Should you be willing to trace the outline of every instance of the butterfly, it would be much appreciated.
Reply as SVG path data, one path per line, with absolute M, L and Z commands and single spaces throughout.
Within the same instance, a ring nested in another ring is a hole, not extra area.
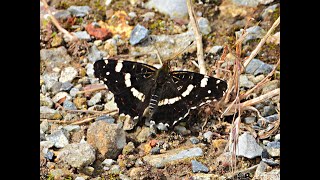
M 191 110 L 203 105 L 212 101 L 217 101 L 223 97 L 227 89 L 227 84 L 224 80 L 197 73 L 188 71 L 170 71 L 169 61 L 165 62 L 159 69 L 144 63 L 134 62 L 125 60 L 105 59 L 94 62 L 94 73 L 95 77 L 102 81 L 114 95 L 116 103 L 119 109 L 119 114 L 128 115 L 136 122 L 144 120 L 146 124 L 159 124 L 170 128 L 180 121 L 186 118 Z

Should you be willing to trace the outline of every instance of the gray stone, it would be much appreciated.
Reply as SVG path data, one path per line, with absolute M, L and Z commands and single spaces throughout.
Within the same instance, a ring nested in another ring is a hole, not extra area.
M 40 143 L 43 141 L 45 141 L 45 133 L 44 132 L 40 130 Z
M 52 94 L 56 94 L 56 93 L 60 92 L 60 91 L 62 84 L 63 83 L 56 81 L 58 82 L 56 82 L 52 85 L 51 90 Z
M 133 143 L 134 142 L 130 142 L 123 148 L 122 153 L 123 155 L 132 154 L 135 149 L 135 147 Z
M 65 64 L 69 63 L 72 60 L 70 56 L 67 52 L 67 49 L 63 46 L 61 46 L 57 48 L 45 49 L 41 49 L 40 52 L 40 60 L 47 61 L 51 62 L 52 64 L 52 68 L 57 67 L 61 67 L 57 65 Z
M 109 171 L 110 173 L 115 174 L 119 174 L 120 172 L 120 166 L 118 165 L 112 165 Z
M 280 142 L 278 141 L 274 142 L 269 142 L 266 147 L 267 152 L 273 157 L 279 157 L 280 155 Z
M 59 77 L 59 74 L 54 72 L 50 72 L 52 73 L 44 73 L 43 75 L 43 79 L 47 88 L 47 89 L 51 89 L 53 85 L 53 84 L 57 82 Z
M 208 19 L 201 17 L 197 20 L 198 22 L 199 28 L 201 33 L 203 34 L 201 35 L 207 35 L 211 33 L 211 29 L 210 24 L 208 20 Z
M 86 74 L 91 78 L 95 78 L 94 73 L 93 64 L 89 63 L 86 65 L 86 71 L 87 69 Z
M 62 128 L 68 132 L 75 132 L 79 130 L 80 130 L 80 126 L 78 125 L 67 125 Z
M 145 5 L 146 8 L 150 9 L 154 8 L 160 12 L 164 14 L 169 15 L 171 19 L 178 18 L 186 18 L 188 17 L 188 13 L 186 1 L 184 0 L 174 0 L 176 1 L 168 0 L 149 0 Z
M 45 155 L 44 157 L 49 160 L 52 160 L 53 156 L 54 155 L 52 151 L 48 151 Z
M 205 172 L 205 173 L 209 172 L 209 171 L 208 167 L 207 167 L 201 163 L 195 160 L 191 160 L 192 166 L 192 170 L 194 173 L 201 172 Z
M 251 116 L 249 117 L 244 118 L 244 122 L 247 124 L 251 124 L 255 122 L 256 118 L 256 117 Z
M 280 4 L 276 4 L 272 5 L 263 10 L 262 15 L 261 13 L 262 18 L 265 18 L 274 12 L 279 5 Z
M 137 16 L 135 12 L 129 12 L 128 15 L 130 18 L 134 18 L 137 17 Z
M 146 141 L 151 133 L 150 130 L 150 128 L 143 126 L 141 131 L 139 133 L 136 138 L 137 138 L 137 141 L 141 143 Z
M 73 84 L 67 81 L 67 82 L 62 83 L 60 89 L 60 91 L 69 91 L 73 86 Z
M 275 160 L 272 158 L 267 158 L 269 159 L 263 158 L 262 157 L 262 161 L 269 165 L 270 166 L 276 166 L 280 164 L 279 161 Z
M 40 106 L 46 106 L 50 108 L 53 106 L 53 102 L 50 97 L 45 96 L 42 94 L 40 94 Z
M 233 3 L 239 6 L 255 7 L 256 7 L 260 4 L 268 4 L 274 1 L 275 0 L 232 0 Z
M 189 138 L 191 139 L 188 140 L 190 140 L 192 144 L 197 144 L 201 141 L 199 139 L 193 136 Z
M 246 30 L 247 34 L 248 33 L 244 39 L 242 43 L 245 44 L 250 40 L 260 39 L 263 38 L 266 33 L 266 31 L 259 26 L 254 26 L 252 27 L 251 27 L 247 29 Z M 240 37 L 242 35 L 243 31 L 243 29 L 239 30 L 241 31 L 236 31 L 235 33 L 237 37 Z
M 72 88 L 70 91 L 70 95 L 73 97 L 75 97 L 80 90 L 77 88 Z
M 191 133 L 191 131 L 187 129 L 186 128 L 186 127 L 178 125 L 174 126 L 174 131 L 175 131 L 179 134 L 185 136 L 183 135 L 187 135 Z
M 62 21 L 67 20 L 70 16 L 71 18 L 71 13 L 69 11 L 65 10 L 59 10 L 61 11 L 56 11 L 58 12 L 54 13 L 54 17 L 59 20 Z
M 266 171 L 268 166 L 265 162 L 261 161 L 260 162 L 258 165 L 257 169 L 256 169 L 254 177 L 256 177 L 261 176 L 259 175 Z
M 168 127 L 164 124 L 163 123 L 159 123 L 156 125 L 157 129 L 159 129 L 161 131 L 168 131 Z
M 103 166 L 105 166 L 109 167 L 117 162 L 112 159 L 105 159 L 102 163 Z
M 212 138 L 213 134 L 211 131 L 208 131 L 204 133 L 203 136 L 207 141 L 208 142 L 210 142 Z
M 246 70 L 245 68 L 246 73 L 255 75 L 255 76 L 259 74 L 264 74 L 266 75 L 272 71 L 273 67 L 273 65 L 270 65 L 265 63 L 258 59 L 252 59 L 250 63 L 247 65 Z
M 254 87 L 254 83 L 250 81 L 249 81 L 247 76 L 242 74 L 241 76 L 240 74 L 240 78 L 239 82 L 240 80 L 239 84 L 240 82 L 240 87 L 250 88 Z
M 75 143 L 67 145 L 62 149 L 57 158 L 62 162 L 76 168 L 81 168 L 87 166 L 91 164 L 95 161 L 95 151 L 93 147 L 87 143 Z
M 280 87 L 280 81 L 278 80 L 274 80 L 267 82 L 262 89 L 261 94 L 266 94 L 266 93 L 271 91 Z
M 110 124 L 103 121 L 99 121 L 92 123 L 89 127 L 87 131 L 87 142 L 97 149 L 100 154 L 105 158 L 110 158 L 112 159 L 117 158 L 118 154 L 119 155 L 126 144 L 126 138 L 124 130 L 116 124 Z
M 46 94 L 47 92 L 47 88 L 44 84 L 42 85 L 41 86 L 41 92 L 42 94 Z
M 63 69 L 61 73 L 61 75 L 59 79 L 59 82 L 63 82 L 62 83 L 66 82 L 70 82 L 76 77 L 78 73 L 76 69 L 73 67 L 67 67 Z
M 132 31 L 130 36 L 130 40 L 129 40 L 131 45 L 135 45 L 142 42 L 143 41 L 148 38 L 149 32 L 149 30 L 139 24 L 137 24 Z
M 104 54 L 100 51 L 98 49 L 94 44 L 89 50 L 89 52 L 88 57 L 89 61 L 94 62 L 103 58 Z
M 158 168 L 164 167 L 166 164 L 178 161 L 182 161 L 188 158 L 192 158 L 204 155 L 202 149 L 198 147 L 193 147 L 195 148 L 184 149 L 186 148 L 173 149 L 166 152 L 165 154 L 151 155 L 144 156 L 143 159 L 145 161 L 151 165 Z
M 148 12 L 146 13 L 142 15 L 141 15 L 144 19 L 143 20 L 144 22 L 148 21 L 154 17 L 155 15 L 155 13 L 153 12 Z
M 68 138 L 66 136 L 63 132 L 62 130 L 58 130 L 56 131 L 51 134 L 47 136 L 46 135 L 46 140 L 49 141 L 54 142 L 54 146 L 57 148 L 62 148 L 69 144 Z
M 40 143 L 40 147 L 47 148 L 48 149 L 54 146 L 54 142 L 50 141 L 41 141 Z
M 238 145 L 236 153 L 237 156 L 242 156 L 251 159 L 255 157 L 261 156 L 261 154 L 263 150 L 263 148 L 258 145 L 254 137 L 250 134 L 247 132 L 246 132 L 239 136 Z M 232 145 L 230 148 L 231 149 Z
M 97 104 L 97 103 L 101 102 L 101 99 L 102 95 L 99 91 L 99 93 L 96 93 L 88 102 L 88 106 L 92 106 Z
M 70 6 L 67 10 L 73 15 L 77 17 L 83 17 L 89 14 L 89 11 L 92 9 L 88 6 Z
M 274 106 L 272 105 L 268 106 L 264 106 L 263 109 L 263 110 L 261 114 L 263 116 L 268 116 L 272 115 L 276 113 L 276 110 Z
M 68 93 L 64 92 L 60 92 L 56 94 L 52 99 L 53 102 L 56 103 L 61 99 L 66 97 L 66 100 L 71 100 L 72 99 L 70 95 Z
M 47 132 L 49 128 L 49 124 L 47 120 L 46 120 L 42 121 L 42 123 L 40 125 L 40 130 L 42 130 L 45 134 Z
M 274 169 L 268 172 L 264 172 L 260 174 L 257 178 L 263 180 L 279 180 L 280 178 L 280 169 Z
M 63 102 L 63 105 L 64 109 L 69 110 L 77 110 L 77 108 L 74 103 L 68 100 L 67 100 Z
M 194 39 L 194 35 L 193 31 L 188 31 L 180 34 L 170 35 L 149 35 L 150 38 L 143 42 L 143 45 L 139 46 L 132 46 L 130 50 L 131 55 L 140 55 L 152 52 L 154 52 L 154 47 L 157 47 L 158 51 L 159 51 L 161 56 L 163 59 L 172 58 L 172 55 L 175 54 L 180 53 L 184 46 L 185 47 L 189 47 L 187 52 L 192 52 L 196 50 L 196 45 L 189 46 Z M 159 61 L 156 55 L 153 56 L 147 57 L 146 57 L 145 61 L 152 63 L 158 63 Z
M 115 121 L 116 120 L 112 117 L 108 115 L 102 115 L 98 117 L 94 120 L 97 121 L 101 121 L 99 120 L 104 121 L 108 123 L 113 124 Z
M 57 113 L 57 111 L 46 106 L 40 106 L 40 114 L 53 114 Z
M 215 55 L 223 50 L 223 46 L 213 46 L 209 51 L 209 53 L 211 53 Z
M 155 154 L 160 154 L 160 147 L 155 146 L 157 147 L 153 147 L 150 152 L 150 153 L 154 155 Z
M 77 38 L 81 40 L 85 40 L 90 41 L 91 39 L 90 35 L 85 31 L 78 31 L 73 33 Z

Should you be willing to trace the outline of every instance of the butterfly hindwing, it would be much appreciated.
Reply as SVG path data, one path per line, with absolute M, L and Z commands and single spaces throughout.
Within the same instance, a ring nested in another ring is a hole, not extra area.
M 174 71 L 170 73 L 177 87 L 179 92 L 181 93 L 184 100 L 188 104 L 189 108 L 194 109 L 198 107 L 196 106 L 203 105 L 205 101 L 206 102 L 215 101 L 219 100 L 224 94 L 227 89 L 227 83 L 223 80 L 208 76 L 197 73 L 185 71 Z
M 170 127 L 180 120 L 181 120 L 187 116 L 189 112 L 188 104 L 184 101 L 182 101 L 181 94 L 178 90 L 176 85 L 172 79 L 173 78 L 169 78 L 167 82 L 163 85 L 161 90 L 157 108 L 153 116 L 152 120 L 157 124 L 159 123 L 168 124 Z

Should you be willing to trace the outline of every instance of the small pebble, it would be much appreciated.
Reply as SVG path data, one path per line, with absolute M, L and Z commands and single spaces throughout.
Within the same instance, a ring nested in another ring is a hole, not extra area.
M 52 151 L 48 151 L 45 155 L 45 158 L 49 160 L 52 160 L 53 156 L 54 155 Z
M 62 83 L 66 82 L 70 82 L 77 76 L 78 72 L 74 67 L 67 67 L 63 69 L 61 73 L 61 75 L 59 79 L 59 82 L 63 82 Z
M 160 147 L 153 147 L 150 152 L 152 154 L 160 154 Z
M 91 9 L 89 6 L 70 6 L 67 10 L 73 15 L 77 17 L 83 17 L 87 15 Z
M 209 53 L 211 53 L 215 55 L 223 50 L 223 46 L 213 46 L 209 51 Z
M 275 135 L 275 141 L 280 141 L 280 134 L 276 134 L 278 135 Z
M 105 166 L 109 167 L 117 162 L 112 159 L 105 159 L 102 163 L 103 166 Z
M 131 45 L 135 45 L 139 43 L 140 43 L 146 39 L 147 39 L 147 38 L 149 34 L 149 30 L 142 26 L 138 24 L 137 24 L 133 30 L 132 31 L 130 36 L 130 40 L 129 40 Z
M 69 82 L 65 82 L 61 84 L 60 91 L 69 91 L 73 86 L 73 84 Z
M 205 172 L 205 173 L 209 172 L 209 170 L 206 166 L 199 162 L 195 160 L 191 160 L 192 166 L 192 170 L 194 173 L 201 172 Z
M 137 17 L 137 16 L 135 12 L 129 12 L 128 15 L 130 18 L 134 18 Z
M 60 92 L 56 94 L 52 99 L 53 102 L 56 103 L 63 98 L 66 98 L 66 100 L 71 100 L 71 97 L 68 93 L 64 92 Z
M 203 136 L 207 141 L 208 142 L 210 142 L 212 138 L 213 134 L 211 131 L 208 131 L 204 133 Z
M 102 101 L 101 100 L 102 95 L 99 91 L 99 93 L 96 93 L 88 102 L 88 106 L 92 106 Z
M 98 117 L 94 120 L 96 121 L 100 121 L 100 120 L 104 121 L 108 123 L 112 123 L 111 124 L 115 122 L 115 119 L 112 117 L 108 115 L 102 115 Z
M 62 128 L 64 129 L 68 132 L 75 132 L 81 129 L 79 125 L 67 125 Z
M 63 105 L 64 109 L 69 110 L 77 110 L 77 108 L 74 103 L 68 100 L 67 100 L 63 102 Z
M 70 95 L 73 97 L 74 97 L 78 94 L 76 93 L 80 91 L 79 90 L 78 88 L 72 88 L 70 91 Z
M 201 141 L 199 139 L 193 136 L 189 138 L 191 139 L 188 140 L 190 140 L 192 144 L 197 144 Z
M 174 127 L 174 131 L 175 131 L 179 134 L 184 135 L 182 136 L 187 135 L 191 133 L 191 131 L 186 129 L 186 127 L 178 125 Z
M 244 122 L 247 124 L 251 124 L 255 122 L 256 118 L 256 117 L 251 116 L 249 117 L 244 118 Z

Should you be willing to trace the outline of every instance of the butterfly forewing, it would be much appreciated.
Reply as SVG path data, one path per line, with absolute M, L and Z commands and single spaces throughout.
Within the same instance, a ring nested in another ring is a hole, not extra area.
M 113 60 L 107 59 L 109 60 L 99 60 L 94 63 L 94 75 L 106 84 L 109 90 L 113 93 L 115 97 L 115 101 L 119 109 L 119 114 L 129 115 L 133 118 L 139 118 L 142 114 L 144 110 L 148 105 L 148 101 L 151 95 L 149 87 L 152 87 L 154 83 L 154 71 L 158 69 L 151 66 L 145 64 L 128 61 L 121 61 Z

